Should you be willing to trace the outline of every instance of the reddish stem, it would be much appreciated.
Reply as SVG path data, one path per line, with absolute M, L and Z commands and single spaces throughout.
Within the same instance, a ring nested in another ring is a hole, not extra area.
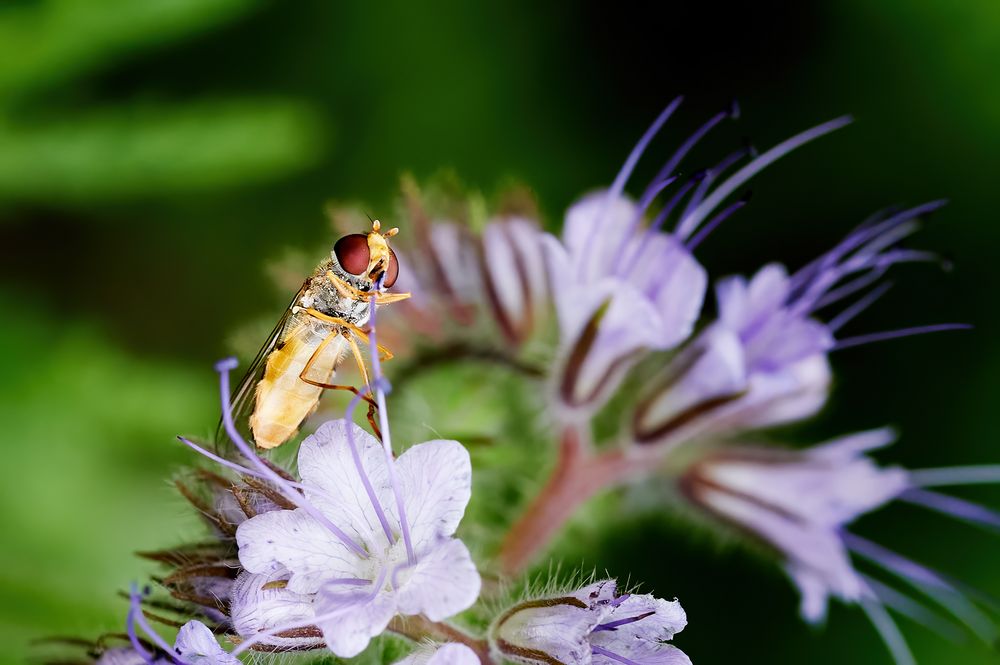
M 573 428 L 566 428 L 559 444 L 559 453 L 556 466 L 546 484 L 507 534 L 501 546 L 498 558 L 502 572 L 510 576 L 518 575 L 545 549 L 563 526 L 584 503 L 601 490 L 619 483 L 638 469 L 635 461 L 627 459 L 621 450 L 613 450 L 595 454 L 586 450 L 577 431 Z

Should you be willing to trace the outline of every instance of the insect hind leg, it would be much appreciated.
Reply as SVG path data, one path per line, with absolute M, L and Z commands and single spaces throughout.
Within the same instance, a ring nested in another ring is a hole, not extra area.
M 356 343 L 348 333 L 342 333 L 335 331 L 327 335 L 312 354 L 299 375 L 299 379 L 308 384 L 325 389 L 349 391 L 365 400 L 368 404 L 367 419 L 377 437 L 381 440 L 381 433 L 374 419 L 377 405 L 370 395 L 361 393 L 356 387 L 348 385 L 323 382 L 307 378 L 308 373 L 326 346 L 339 335 L 343 334 L 351 347 L 356 362 L 358 362 L 365 385 L 369 384 L 368 374 Z

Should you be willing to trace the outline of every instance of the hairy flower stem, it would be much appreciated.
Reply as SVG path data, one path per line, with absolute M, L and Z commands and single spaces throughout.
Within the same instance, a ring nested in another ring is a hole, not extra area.
M 522 572 L 546 548 L 563 526 L 584 503 L 600 491 L 623 482 L 628 477 L 642 471 L 639 461 L 627 458 L 622 450 L 613 450 L 597 453 L 588 450 L 584 445 L 579 432 L 575 428 L 569 427 L 562 432 L 556 465 L 546 483 L 505 537 L 497 557 L 503 574 L 514 576 Z
M 475 652 L 483 665 L 495 665 L 490 655 L 487 641 L 470 635 L 456 627 L 444 622 L 433 622 L 422 615 L 402 616 L 396 616 L 390 622 L 388 630 L 408 638 L 416 642 L 420 642 L 428 639 L 441 642 L 451 642 L 464 644 Z

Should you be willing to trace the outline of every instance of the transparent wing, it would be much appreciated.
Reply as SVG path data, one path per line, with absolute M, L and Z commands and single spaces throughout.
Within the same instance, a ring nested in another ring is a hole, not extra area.
M 255 405 L 256 386 L 264 376 L 268 357 L 275 348 L 285 342 L 289 331 L 289 324 L 293 318 L 292 309 L 299 301 L 308 285 L 307 281 L 284 310 L 283 314 L 230 396 L 234 422 L 239 433 L 248 441 L 252 441 L 252 433 L 249 426 L 249 419 L 253 412 Z M 225 457 L 232 457 L 235 447 L 225 430 L 222 418 L 220 417 L 215 436 L 215 448 L 217 453 Z

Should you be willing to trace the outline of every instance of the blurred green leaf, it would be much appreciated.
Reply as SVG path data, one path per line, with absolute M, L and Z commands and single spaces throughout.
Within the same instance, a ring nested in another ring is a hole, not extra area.
M 32 89 L 62 81 L 104 65 L 130 51 L 164 42 L 237 16 L 258 4 L 257 0 L 73 0 L 45 0 L 38 2 L 24 3 L 0 8 L 0 100 L 12 91 Z
M 213 189 L 270 178 L 310 164 L 317 158 L 322 147 L 320 121 L 306 106 L 293 102 L 263 98 L 200 101 L 173 108 L 138 105 L 92 112 L 35 126 L 0 123 L 0 201 L 19 199 L 76 202 L 126 198 L 142 195 Z

